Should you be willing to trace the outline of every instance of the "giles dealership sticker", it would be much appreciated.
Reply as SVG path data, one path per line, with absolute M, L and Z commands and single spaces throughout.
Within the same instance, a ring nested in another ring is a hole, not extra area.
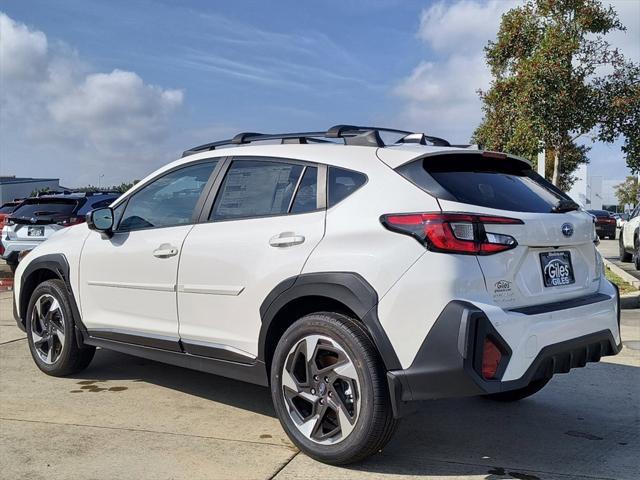
M 514 298 L 514 293 L 512 287 L 512 282 L 505 280 L 498 280 L 494 285 L 493 297 L 496 302 L 501 304 L 513 302 Z

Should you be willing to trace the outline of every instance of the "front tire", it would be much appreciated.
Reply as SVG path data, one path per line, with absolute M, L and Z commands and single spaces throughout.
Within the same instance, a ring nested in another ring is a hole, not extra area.
M 77 345 L 75 337 L 75 325 L 72 311 L 65 284 L 60 280 L 47 280 L 36 287 L 31 296 L 27 311 L 26 324 L 27 338 L 32 357 L 40 370 L 51 376 L 64 376 L 79 372 L 87 367 L 93 358 L 95 351 L 95 347 L 85 346 L 81 348 Z
M 484 397 L 492 400 L 502 402 L 513 402 L 521 400 L 534 394 L 541 390 L 550 380 L 550 378 L 545 378 L 533 381 L 525 387 L 519 389 L 487 395 Z
M 271 368 L 271 392 L 276 412 L 286 433 L 299 449 L 316 460 L 335 465 L 343 465 L 359 461 L 381 450 L 390 439 L 398 422 L 393 418 L 383 365 L 375 346 L 360 323 L 344 315 L 324 312 L 307 315 L 294 323 L 282 336 L 275 351 Z

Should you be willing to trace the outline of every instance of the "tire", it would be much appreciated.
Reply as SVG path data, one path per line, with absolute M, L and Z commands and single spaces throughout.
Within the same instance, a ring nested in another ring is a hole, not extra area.
M 521 400 L 535 394 L 543 388 L 550 380 L 550 378 L 543 378 L 545 379 L 535 380 L 525 387 L 515 390 L 486 395 L 484 397 L 495 401 L 504 402 L 513 402 Z
M 271 368 L 271 393 L 276 412 L 285 431 L 294 444 L 307 455 L 319 461 L 334 465 L 343 465 L 356 462 L 382 450 L 395 431 L 398 421 L 393 418 L 384 368 L 377 349 L 361 324 L 351 318 L 337 313 L 322 312 L 307 315 L 295 322 L 282 336 L 275 351 Z M 314 345 L 310 357 L 306 349 Z
M 622 232 L 621 232 L 619 240 L 619 260 L 623 262 L 630 262 L 632 259 L 632 254 L 631 254 L 627 252 L 626 251 L 624 247 L 623 238 Z
M 31 296 L 27 311 L 26 324 L 27 338 L 31 354 L 38 368 L 45 373 L 52 376 L 64 376 L 73 374 L 83 370 L 90 364 L 95 352 L 95 347 L 84 346 L 80 348 L 77 344 L 75 336 L 75 323 L 65 284 L 60 280 L 47 280 L 36 287 Z

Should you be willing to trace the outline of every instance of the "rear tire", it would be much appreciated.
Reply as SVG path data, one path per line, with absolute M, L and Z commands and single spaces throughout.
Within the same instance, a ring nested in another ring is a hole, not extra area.
M 632 254 L 631 254 L 627 252 L 626 251 L 624 247 L 622 231 L 619 238 L 619 257 L 620 261 L 625 262 L 630 262 L 632 259 Z
M 85 346 L 79 348 L 75 336 L 75 323 L 65 283 L 60 280 L 47 280 L 36 287 L 31 296 L 27 311 L 26 322 L 27 339 L 32 356 L 39 369 L 50 376 L 64 376 L 76 373 L 83 370 L 90 364 L 95 352 L 95 347 Z
M 275 351 L 271 368 L 271 392 L 276 412 L 285 431 L 294 444 L 307 455 L 319 461 L 335 465 L 343 465 L 359 461 L 381 450 L 390 439 L 398 423 L 393 417 L 384 368 L 376 347 L 360 323 L 344 315 L 326 312 L 307 315 L 294 323 L 282 336 Z
M 502 402 L 513 402 L 521 400 L 534 394 L 541 390 L 550 380 L 550 378 L 543 378 L 545 379 L 535 380 L 525 387 L 519 389 L 487 395 L 485 397 L 491 400 Z

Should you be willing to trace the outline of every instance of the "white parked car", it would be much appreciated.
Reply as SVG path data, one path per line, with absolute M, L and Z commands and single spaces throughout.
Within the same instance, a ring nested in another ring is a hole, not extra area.
M 84 224 L 61 230 L 21 261 L 15 279 L 15 318 L 27 334 L 31 353 L 40 370 L 55 376 L 77 373 L 88 366 L 98 346 L 270 387 L 275 409 L 285 431 L 302 452 L 332 465 L 355 462 L 381 450 L 391 437 L 399 418 L 417 406 L 418 400 L 477 395 L 503 401 L 521 400 L 539 390 L 555 375 L 617 353 L 621 347 L 617 289 L 604 277 L 592 217 L 535 172 L 526 160 L 495 152 L 453 146 L 441 139 L 405 131 L 337 125 L 328 131 L 277 135 L 240 134 L 233 139 L 198 147 L 147 177 L 107 208 L 95 209 Z M 402 138 L 385 146 L 380 134 Z
M 634 261 L 636 269 L 640 270 L 640 203 L 630 214 L 628 220 L 622 225 L 619 238 L 619 255 L 620 261 L 627 262 Z

